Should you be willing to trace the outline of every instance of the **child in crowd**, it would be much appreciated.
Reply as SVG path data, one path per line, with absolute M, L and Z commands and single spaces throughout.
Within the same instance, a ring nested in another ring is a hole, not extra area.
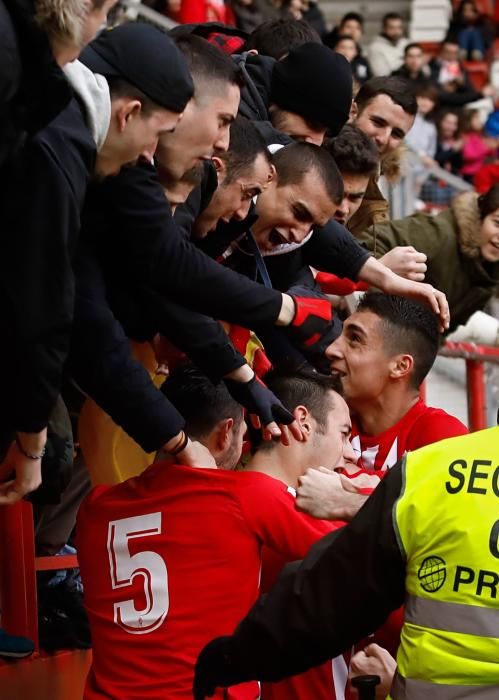
M 486 136 L 484 132 L 482 119 L 479 111 L 475 109 L 463 111 L 461 122 L 462 153 L 463 163 L 461 170 L 461 176 L 471 184 L 475 175 L 488 160 L 493 158 L 497 154 L 498 140 L 494 138 Z
M 339 34 L 333 42 L 331 48 L 336 52 L 341 54 L 350 62 L 354 79 L 361 84 L 368 80 L 372 75 L 367 59 L 361 54 L 359 46 L 353 36 L 345 34 Z
M 418 111 L 414 123 L 405 140 L 408 147 L 417 154 L 420 158 L 414 157 L 415 162 L 413 168 L 418 188 L 418 192 L 428 175 L 428 168 L 435 163 L 434 159 L 436 154 L 437 144 L 437 130 L 432 117 L 438 102 L 438 92 L 436 87 L 430 85 L 419 87 L 416 92 L 416 96 L 418 107 Z
M 462 143 L 459 138 L 459 119 L 457 114 L 450 110 L 442 111 L 437 120 L 437 144 L 435 156 L 436 163 L 442 168 L 453 174 L 457 175 L 462 164 Z M 423 201 L 441 205 L 448 205 L 456 192 L 455 188 L 431 175 L 423 185 L 420 196 Z

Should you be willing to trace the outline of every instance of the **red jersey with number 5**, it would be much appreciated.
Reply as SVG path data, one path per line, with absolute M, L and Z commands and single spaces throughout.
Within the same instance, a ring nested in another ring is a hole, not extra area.
M 258 596 L 262 545 L 278 551 L 289 561 L 303 557 L 312 543 L 332 528 L 329 524 L 314 520 L 296 511 L 294 500 L 283 483 L 260 473 L 231 472 L 158 463 L 139 476 L 116 486 L 95 488 L 80 508 L 77 525 L 78 554 L 84 585 L 84 595 L 92 632 L 93 660 L 84 695 L 85 700 L 191 700 L 194 665 L 201 650 L 214 637 L 231 633 Z M 257 683 L 247 683 L 219 693 L 218 698 L 246 700 L 259 698 Z

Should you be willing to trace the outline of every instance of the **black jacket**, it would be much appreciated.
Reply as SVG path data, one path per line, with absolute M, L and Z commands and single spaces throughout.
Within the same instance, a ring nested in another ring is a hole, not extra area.
M 370 255 L 355 239 L 349 231 L 332 219 L 323 228 L 315 230 L 312 236 L 304 245 L 289 252 L 273 256 L 264 256 L 264 262 L 274 288 L 284 292 L 297 285 L 315 287 L 314 279 L 310 271 L 310 267 L 354 280 Z M 229 223 L 218 228 L 216 232 L 198 244 L 212 257 L 220 256 L 235 238 L 242 233 L 240 223 Z M 233 269 L 255 280 L 260 279 L 252 249 L 241 240 L 240 248 L 226 258 L 226 264 Z
M 129 330 L 137 320 L 137 308 L 141 315 L 141 333 L 161 331 L 183 350 L 191 343 L 190 352 L 197 358 L 210 349 L 223 348 L 211 355 L 213 361 L 229 362 L 231 369 L 242 363 L 225 336 L 209 336 L 205 325 L 201 336 L 196 325 L 176 331 L 175 315 L 183 311 L 174 309 L 170 328 L 157 325 L 161 304 L 172 302 L 214 317 L 252 327 L 262 324 L 273 324 L 279 315 L 282 301 L 281 293 L 255 284 L 218 264 L 192 245 L 177 229 L 154 167 L 147 164 L 124 168 L 120 175 L 90 189 L 84 212 L 83 228 L 76 269 L 77 293 L 70 362 L 70 369 L 78 384 L 138 442 L 148 451 L 156 450 L 178 431 L 178 417 L 153 385 L 145 371 L 131 358 L 124 326 Z M 216 334 L 224 331 L 213 321 L 215 329 Z
M 71 263 L 80 228 L 80 214 L 89 178 L 95 164 L 95 145 L 76 100 L 72 100 L 53 122 L 28 142 L 14 162 L 0 192 L 0 209 L 2 213 L 2 229 L 0 239 L 0 309 L 2 328 L 2 341 L 0 348 L 2 420 L 11 428 L 19 431 L 36 432 L 44 428 L 59 390 L 63 365 L 67 354 L 74 302 L 74 280 Z
M 33 22 L 33 2 L 29 0 L 0 0 L 0 166 L 11 155 L 15 154 L 27 136 L 32 135 L 52 121 L 71 99 L 71 91 L 62 71 L 55 62 L 47 37 Z
M 274 58 L 261 55 L 252 55 L 245 53 L 234 57 L 242 72 L 245 80 L 245 85 L 241 92 L 241 99 L 238 113 L 252 120 L 268 144 L 278 144 L 287 145 L 292 143 L 292 139 L 288 136 L 277 130 L 272 125 L 269 110 L 271 103 L 271 86 L 272 72 L 276 62 Z
M 416 77 L 412 77 L 407 68 L 403 65 L 402 67 L 392 72 L 392 76 L 400 77 L 410 82 L 411 85 L 415 90 L 419 88 L 428 86 L 431 81 L 430 70 L 426 66 L 426 71 L 422 69 L 419 72 Z

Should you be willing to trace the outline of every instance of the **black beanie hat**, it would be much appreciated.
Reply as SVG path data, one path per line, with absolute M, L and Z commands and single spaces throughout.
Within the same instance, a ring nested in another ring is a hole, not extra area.
M 103 31 L 98 38 L 89 44 L 80 55 L 80 59 L 91 71 L 107 76 L 117 76 L 127 81 L 140 90 L 157 105 L 178 113 L 182 112 L 195 90 L 188 67 L 182 54 L 169 36 L 151 24 L 131 22 L 109 30 Z
M 333 136 L 337 135 L 348 119 L 351 107 L 353 79 L 350 63 L 344 57 L 321 44 L 307 43 L 290 51 L 287 56 L 275 64 L 272 77 L 270 102 L 287 111 L 297 114 L 306 119 L 327 127 Z

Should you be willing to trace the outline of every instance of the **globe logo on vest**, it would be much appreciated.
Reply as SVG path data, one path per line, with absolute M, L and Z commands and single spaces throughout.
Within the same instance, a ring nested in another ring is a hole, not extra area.
M 424 591 L 431 593 L 436 592 L 442 588 L 446 579 L 446 564 L 444 560 L 437 556 L 431 556 L 424 559 L 418 571 L 418 577 L 420 584 Z

